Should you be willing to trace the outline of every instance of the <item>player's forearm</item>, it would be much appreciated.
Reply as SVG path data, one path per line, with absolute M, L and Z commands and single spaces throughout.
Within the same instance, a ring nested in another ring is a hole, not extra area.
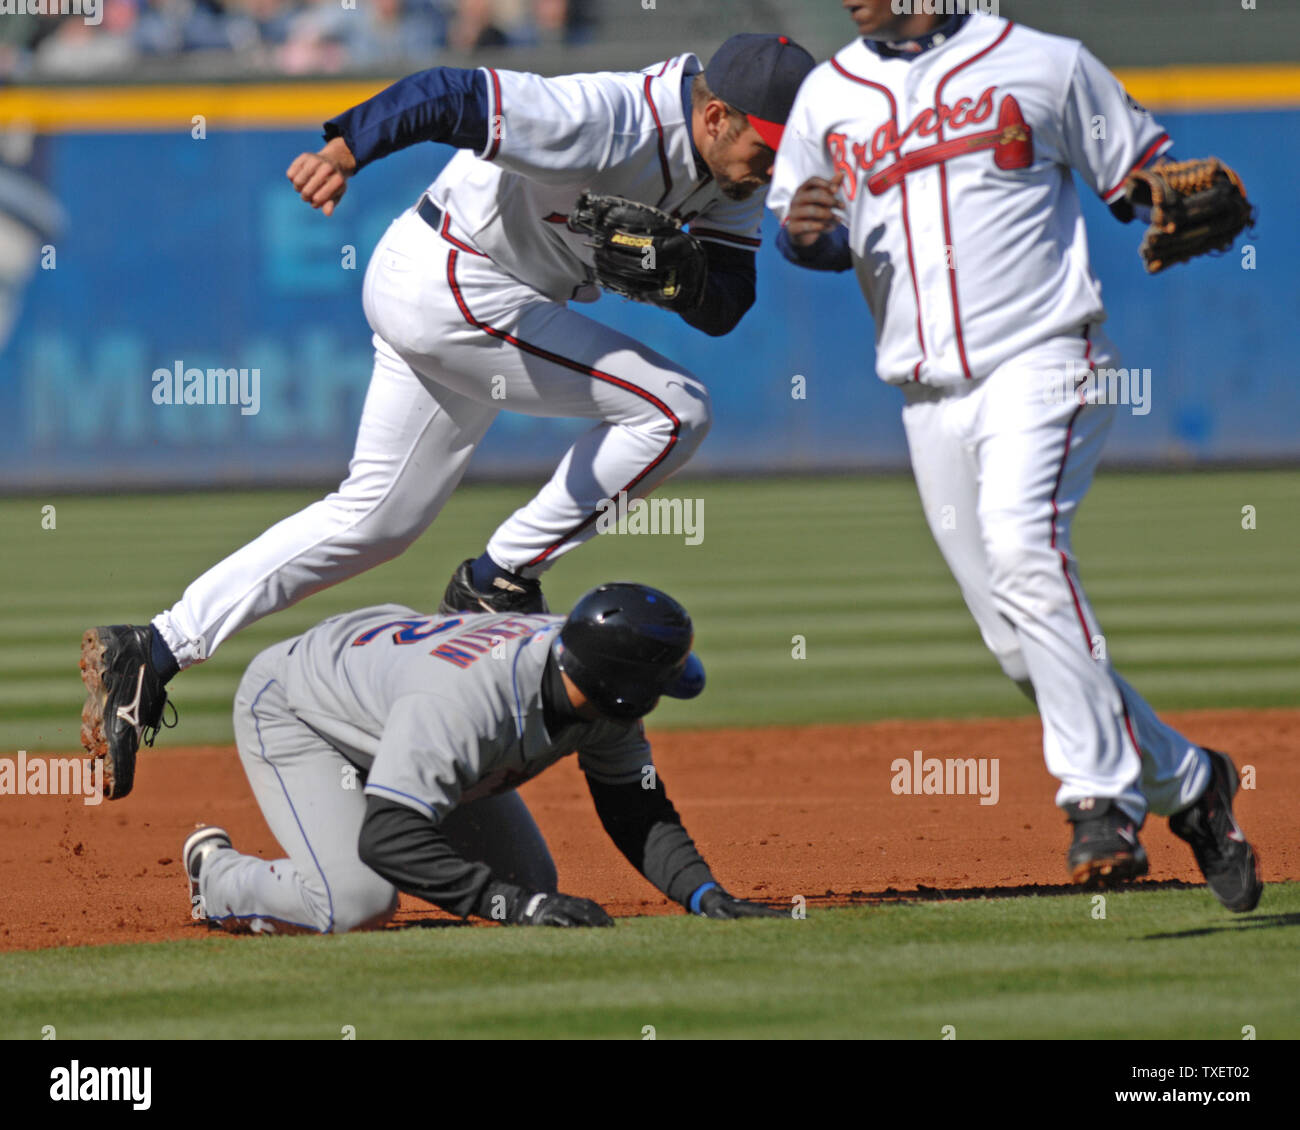
M 421 141 L 434 141 L 479 151 L 486 147 L 489 125 L 487 82 L 480 70 L 439 67 L 409 75 L 368 100 L 324 123 L 325 138 L 342 137 L 355 157 L 358 168 Z
M 634 868 L 666 896 L 684 906 L 688 905 L 691 895 L 703 885 L 715 881 L 711 871 L 702 858 L 659 782 L 651 789 L 643 789 L 641 784 L 605 785 L 588 777 L 588 783 L 598 815 L 607 833 Z
M 1149 225 L 1151 221 L 1152 209 L 1148 204 L 1133 204 L 1126 197 L 1122 195 L 1108 206 L 1119 221 L 1127 224 L 1135 218 L 1144 225 Z M 1159 158 L 1163 162 L 1177 163 L 1179 160 L 1170 148 Z
M 799 266 L 815 270 L 842 272 L 852 268 L 852 256 L 849 244 L 847 227 L 841 225 L 818 237 L 810 246 L 802 247 L 794 243 L 785 227 L 781 228 L 777 238 L 777 248 L 783 257 Z
M 492 880 L 491 870 L 484 864 L 467 861 L 452 846 L 427 816 L 400 804 L 372 796 L 367 798 L 367 809 L 358 843 L 361 861 L 398 889 L 461 917 L 479 913 Z
M 755 253 L 710 242 L 703 242 L 709 265 L 704 294 L 699 308 L 681 312 L 681 316 L 689 325 L 711 336 L 721 336 L 732 331 L 754 302 L 756 295 Z

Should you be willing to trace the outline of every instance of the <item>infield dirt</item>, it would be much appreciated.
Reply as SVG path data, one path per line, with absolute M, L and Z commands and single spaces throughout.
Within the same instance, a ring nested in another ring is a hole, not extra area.
M 785 904 L 802 895 L 811 907 L 887 899 L 1058 892 L 1065 881 L 1064 853 L 1070 835 L 1053 800 L 1055 783 L 1042 764 L 1040 722 L 1033 719 L 887 722 L 859 725 L 650 732 L 662 781 L 717 876 L 733 893 Z M 143 750 L 131 796 L 87 807 L 78 796 L 0 796 L 0 858 L 6 879 L 0 926 L 0 950 L 153 941 L 207 935 L 207 928 L 191 921 L 178 848 L 196 822 L 223 824 L 240 850 L 274 858 L 281 854 L 259 812 L 233 747 Z M 1239 767 L 1254 766 L 1255 788 L 1240 792 L 1235 811 L 1260 853 L 1266 881 L 1300 878 L 1293 800 L 1300 791 L 1300 711 L 1256 710 L 1170 713 L 1169 721 L 1201 743 L 1230 752 Z M 575 760 L 570 757 L 521 789 L 551 848 L 564 890 L 598 899 L 616 915 L 681 913 L 630 868 L 602 831 Z M 911 760 L 918 749 L 925 758 L 998 759 L 998 803 L 981 805 L 979 795 L 900 795 L 891 789 L 896 759 Z M 1152 863 L 1146 884 L 1201 881 L 1189 848 L 1169 833 L 1165 819 L 1150 817 L 1142 835 Z M 404 895 L 396 925 L 442 913 Z

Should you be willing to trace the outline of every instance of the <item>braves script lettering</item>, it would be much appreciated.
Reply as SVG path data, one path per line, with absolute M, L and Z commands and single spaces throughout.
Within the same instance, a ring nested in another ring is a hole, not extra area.
M 1003 169 L 1025 168 L 1032 164 L 1032 133 L 1014 97 L 1006 94 L 1000 101 L 997 128 L 968 134 L 902 153 L 902 145 L 912 137 L 942 136 L 946 127 L 957 129 L 985 122 L 992 116 L 996 86 L 989 86 L 975 99 L 961 97 L 951 107 L 943 103 L 920 110 L 901 133 L 894 118 L 880 125 L 872 134 L 869 142 L 853 142 L 845 133 L 828 133 L 827 144 L 836 170 L 844 172 L 844 186 L 849 200 L 856 198 L 859 171 L 869 173 L 891 154 L 895 161 L 869 177 L 867 186 L 873 195 L 879 195 L 900 182 L 907 173 L 965 153 L 994 148 L 996 165 Z

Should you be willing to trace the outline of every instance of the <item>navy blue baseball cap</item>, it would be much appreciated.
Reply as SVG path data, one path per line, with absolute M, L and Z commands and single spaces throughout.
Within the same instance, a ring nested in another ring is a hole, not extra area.
M 779 147 L 784 128 L 800 85 L 815 65 L 813 57 L 804 49 L 784 35 L 745 33 L 731 36 L 715 52 L 704 71 L 705 81 L 716 96 L 744 114 L 765 143 L 774 150 Z

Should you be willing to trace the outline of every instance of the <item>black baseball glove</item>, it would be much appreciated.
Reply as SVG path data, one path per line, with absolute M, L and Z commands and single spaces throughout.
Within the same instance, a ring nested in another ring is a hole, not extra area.
M 700 241 L 682 229 L 679 221 L 656 207 L 614 196 L 583 192 L 568 219 L 569 229 L 592 236 L 588 246 L 594 247 L 596 279 L 605 290 L 677 312 L 697 309 L 702 301 L 707 275 L 707 259 Z
M 1139 250 L 1149 273 L 1157 273 L 1167 267 L 1213 251 L 1230 250 L 1238 233 L 1255 222 L 1255 211 L 1236 172 L 1212 156 L 1208 158 L 1160 164 L 1150 168 L 1133 170 L 1126 183 L 1126 197 L 1131 204 L 1151 207 L 1151 221 Z
M 704 893 L 700 898 L 698 915 L 713 919 L 730 919 L 754 917 L 784 918 L 789 916 L 785 911 L 767 906 L 763 904 L 736 898 L 719 886 L 715 886 Z

